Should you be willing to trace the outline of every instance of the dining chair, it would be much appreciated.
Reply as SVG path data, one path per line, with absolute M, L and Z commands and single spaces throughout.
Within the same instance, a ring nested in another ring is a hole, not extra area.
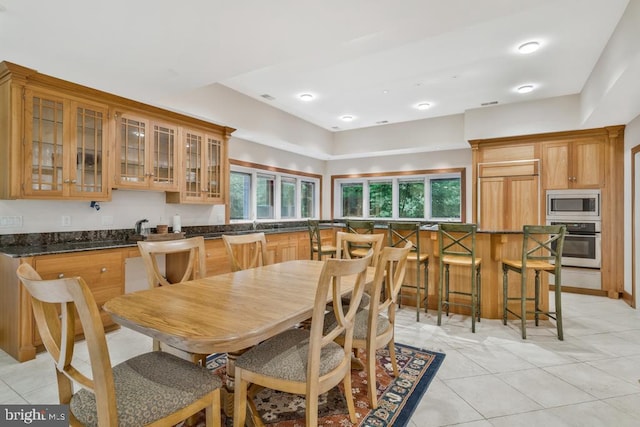
M 448 317 L 450 306 L 454 305 L 469 308 L 471 312 L 472 332 L 475 333 L 475 323 L 481 319 L 481 269 L 482 259 L 476 256 L 476 240 L 477 224 L 449 224 L 441 223 L 438 227 L 439 253 L 438 317 L 437 323 L 440 327 L 443 307 L 446 306 L 446 313 Z M 465 288 L 462 280 L 454 290 L 450 289 L 450 265 L 462 268 L 468 267 L 470 271 L 470 284 Z M 461 296 L 469 299 L 468 302 L 450 299 L 451 295 Z
M 383 247 L 374 276 L 370 304 L 367 309 L 358 310 L 354 320 L 353 349 L 364 349 L 366 356 L 366 364 L 364 365 L 367 377 L 367 392 L 371 409 L 377 408 L 376 379 L 376 350 L 387 346 L 394 374 L 397 378 L 399 374 L 396 358 L 394 336 L 396 305 L 406 271 L 407 261 L 413 246 L 411 242 L 405 242 L 404 247 Z M 335 315 L 331 312 L 326 315 L 325 329 L 334 327 L 336 323 Z M 340 336 L 335 340 L 341 344 L 344 336 Z
M 247 389 L 249 384 L 305 396 L 306 404 L 306 427 L 317 427 L 318 411 L 318 396 L 343 382 L 349 416 L 352 423 L 357 422 L 351 384 L 351 356 L 354 317 L 364 290 L 367 268 L 371 261 L 370 254 L 363 258 L 355 259 L 326 259 L 317 285 L 310 329 L 295 328 L 289 329 L 255 346 L 238 357 L 235 364 L 234 427 L 243 427 L 245 423 L 247 399 Z M 339 297 L 342 293 L 342 282 L 348 278 L 353 278 L 355 282 L 350 305 L 345 313 Z M 329 298 L 333 299 L 332 308 L 338 321 L 333 329 L 325 332 L 324 328 L 325 312 Z M 334 340 L 341 335 L 345 336 L 343 345 L 337 344 Z
M 395 247 L 402 247 L 407 242 L 412 242 L 412 250 L 408 257 L 408 262 L 415 264 L 416 272 L 415 284 L 413 285 L 404 283 L 402 287 L 416 290 L 416 321 L 420 321 L 420 310 L 423 303 L 426 314 L 428 307 L 428 278 L 429 254 L 421 252 L 421 239 L 420 230 L 421 226 L 420 222 L 390 222 L 388 225 L 388 246 Z M 401 307 L 402 301 L 402 294 L 398 299 L 399 307 Z M 421 285 L 424 292 L 424 298 L 421 297 Z M 421 273 L 421 266 L 423 270 Z
M 220 427 L 221 420 L 220 388 L 222 384 L 220 378 L 205 368 L 164 352 L 151 352 L 136 356 L 112 367 L 99 309 L 91 291 L 85 281 L 80 277 L 45 280 L 28 264 L 21 264 L 17 270 L 17 275 L 30 295 L 37 328 L 45 347 L 55 363 L 60 404 L 70 405 L 70 425 L 131 426 L 151 425 L 156 426 L 172 426 L 204 409 L 206 414 L 206 425 Z M 78 319 L 82 326 L 88 350 L 92 376 L 83 375 L 84 368 L 75 363 L 79 360 L 74 358 L 75 340 L 75 324 Z M 73 393 L 74 384 L 80 388 Z
M 374 221 L 364 220 L 345 220 L 345 228 L 347 233 L 359 234 L 368 235 L 374 233 Z M 371 245 L 363 244 L 349 244 L 349 251 L 352 257 L 362 257 L 366 255 Z
M 262 231 L 258 233 L 254 233 L 239 235 L 224 235 L 222 236 L 231 265 L 232 272 L 263 266 L 268 264 L 267 253 L 267 247 L 265 235 Z
M 328 255 L 334 257 L 336 253 L 336 247 L 333 245 L 323 244 L 320 232 L 319 224 L 319 220 L 314 220 L 308 219 L 308 229 L 310 241 L 310 259 L 313 260 L 316 253 L 317 253 L 317 259 L 321 261 L 323 256 Z
M 371 259 L 371 265 L 376 266 L 384 240 L 384 234 L 379 233 L 375 234 L 358 234 L 343 232 L 336 232 L 336 258 L 340 258 L 351 259 L 361 257 L 360 255 L 355 253 L 356 251 L 350 249 L 357 245 L 368 250 L 362 255 L 366 256 L 371 249 L 373 251 L 373 255 Z
M 523 239 L 521 259 L 502 259 L 503 281 L 503 324 L 506 325 L 508 312 L 512 314 L 521 320 L 521 328 L 522 338 L 526 340 L 526 322 L 528 313 L 534 315 L 535 326 L 539 325 L 539 315 L 545 315 L 556 320 L 557 335 L 559 340 L 563 340 L 561 296 L 561 273 L 562 253 L 566 231 L 566 225 L 524 225 L 523 230 Z M 555 311 L 542 311 L 539 307 L 541 290 L 540 272 L 552 272 L 555 276 Z M 520 295 L 516 297 L 509 297 L 508 292 L 508 275 L 509 271 L 520 273 Z M 535 271 L 533 297 L 529 297 L 527 286 L 527 277 L 530 270 Z M 509 301 L 519 301 L 521 311 L 517 312 L 509 308 Z M 533 311 L 527 311 L 527 301 L 534 301 Z
M 202 236 L 185 239 L 161 241 L 138 241 L 137 244 L 143 260 L 150 289 L 160 286 L 168 286 L 172 284 L 194 279 L 206 277 L 206 269 L 204 240 Z M 187 359 L 195 363 L 206 364 L 206 354 L 189 353 L 154 339 L 153 344 L 153 350 L 160 350 L 169 352 L 181 358 Z M 171 272 L 163 272 L 158 261 L 158 256 L 165 256 L 166 264 L 171 263 Z
M 143 260 L 150 289 L 160 286 L 167 286 L 172 284 L 194 279 L 206 277 L 206 270 L 204 238 L 202 236 L 190 237 L 192 238 L 162 241 L 138 241 L 137 244 Z M 171 265 L 177 270 L 168 274 L 162 271 L 157 261 L 157 256 L 164 256 L 171 256 Z

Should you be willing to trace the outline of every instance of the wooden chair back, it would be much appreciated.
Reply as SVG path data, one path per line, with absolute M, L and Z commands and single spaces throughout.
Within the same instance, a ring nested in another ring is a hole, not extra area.
M 522 270 L 526 269 L 530 263 L 532 268 L 538 268 L 544 270 L 556 270 L 556 283 L 560 283 L 559 279 L 561 272 L 562 253 L 566 231 L 566 225 L 523 225 L 523 231 L 524 235 L 523 239 L 522 256 Z
M 373 252 L 371 259 L 371 265 L 373 266 L 377 265 L 378 260 L 384 239 L 384 234 L 357 234 L 353 233 L 337 232 L 336 237 L 336 258 L 340 259 L 343 258 L 350 259 L 354 258 L 352 250 L 354 246 L 365 247 L 367 251 L 372 248 Z
M 162 241 L 138 241 L 137 243 L 144 262 L 146 273 L 150 288 L 161 286 L 167 286 L 173 283 L 183 282 L 189 280 L 206 277 L 206 268 L 204 238 L 200 236 L 185 239 Z M 166 274 L 163 274 L 158 264 L 157 259 L 157 255 L 176 255 L 179 254 L 184 254 L 183 262 L 175 262 L 184 268 L 184 274 L 179 274 L 174 278 L 168 278 Z
M 475 249 L 477 226 L 476 224 L 448 224 L 442 223 L 438 225 L 439 235 L 439 252 L 441 260 L 450 257 L 454 259 L 459 258 L 470 258 L 470 264 L 475 266 Z
M 231 265 L 232 272 L 268 265 L 267 254 L 266 240 L 264 232 L 256 233 L 238 235 L 224 235 L 222 236 Z
M 394 337 L 396 304 L 397 298 L 403 283 L 407 265 L 408 257 L 412 247 L 412 242 L 406 242 L 403 248 L 386 247 L 382 249 L 373 281 L 370 301 L 366 320 L 367 324 L 366 336 L 354 336 L 353 347 L 359 349 L 363 349 L 367 352 L 365 368 L 367 379 L 367 392 L 371 408 L 375 409 L 377 404 L 375 366 L 376 350 L 384 347 L 388 347 L 392 367 L 395 375 L 399 375 L 395 351 Z M 389 322 L 386 328 L 379 323 L 385 314 Z M 356 322 L 362 322 L 362 319 L 356 319 Z
M 69 404 L 73 393 L 73 382 L 95 393 L 98 417 L 102 425 L 117 425 L 118 419 L 113 374 L 100 314 L 94 298 L 87 284 L 79 277 L 50 280 L 42 280 L 38 273 L 28 264 L 21 264 L 17 270 L 17 275 L 31 296 L 34 317 L 45 348 L 54 360 L 56 366 L 60 404 Z M 73 361 L 76 316 L 78 316 L 83 329 L 91 364 L 92 378 L 87 377 L 74 366 Z M 58 315 L 58 306 L 61 310 Z

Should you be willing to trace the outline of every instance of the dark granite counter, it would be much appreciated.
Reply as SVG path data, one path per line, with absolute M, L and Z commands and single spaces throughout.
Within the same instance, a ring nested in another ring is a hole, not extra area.
M 122 229 L 120 230 L 102 230 L 88 231 L 0 235 L 0 254 L 14 258 L 53 254 L 130 247 L 135 247 L 137 243 L 132 229 Z M 250 223 L 223 225 L 182 227 L 186 237 L 202 236 L 206 239 L 219 239 L 224 234 L 245 234 L 255 232 L 262 232 L 270 234 L 307 231 L 306 221 L 297 221 L 282 223 L 260 223 L 254 224 Z M 322 222 L 321 227 L 334 227 L 333 222 Z M 155 233 L 155 228 L 150 230 Z

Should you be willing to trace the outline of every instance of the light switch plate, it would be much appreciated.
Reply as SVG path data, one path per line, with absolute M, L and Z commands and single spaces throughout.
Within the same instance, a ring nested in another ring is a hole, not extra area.
M 67 215 L 63 215 L 61 218 L 61 225 L 64 226 L 71 226 L 71 216 Z

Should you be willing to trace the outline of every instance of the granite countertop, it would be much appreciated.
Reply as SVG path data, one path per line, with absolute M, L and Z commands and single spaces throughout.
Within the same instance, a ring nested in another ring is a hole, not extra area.
M 131 247 L 137 247 L 132 230 L 102 230 L 60 233 L 39 233 L 16 235 L 0 236 L 0 254 L 14 258 L 85 251 Z M 263 232 L 267 234 L 271 234 L 308 231 L 307 224 L 296 223 L 274 224 L 260 224 L 254 229 L 252 224 L 236 224 L 225 226 L 212 226 L 182 227 L 186 237 L 202 236 L 206 239 L 219 239 L 224 234 L 245 234 L 255 232 Z M 322 227 L 333 227 L 332 223 L 321 224 Z

